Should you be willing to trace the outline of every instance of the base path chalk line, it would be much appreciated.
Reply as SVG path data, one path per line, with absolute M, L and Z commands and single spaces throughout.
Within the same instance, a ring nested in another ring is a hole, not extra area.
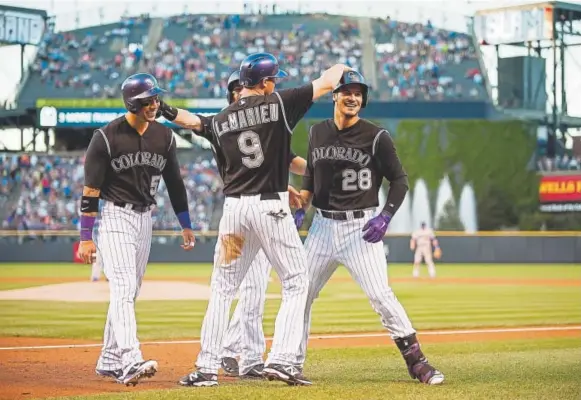
M 518 332 L 538 332 L 561 331 L 574 331 L 579 330 L 581 334 L 581 326 L 549 326 L 545 327 L 531 327 L 509 328 L 478 329 L 460 330 L 419 331 L 417 335 L 424 336 L 461 335 L 480 334 L 488 334 Z M 90 348 L 101 347 L 103 344 L 92 344 L 49 345 L 29 346 L 0 347 L 0 351 L 56 349 L 77 348 Z M 309 340 L 325 340 L 348 339 L 360 338 L 389 337 L 387 332 L 383 333 L 367 333 L 355 334 L 357 333 L 326 335 L 310 335 Z M 141 342 L 141 345 L 160 345 L 183 344 L 199 344 L 201 340 L 196 340 L 155 341 L 145 342 Z M 271 341 L 272 337 L 266 338 L 266 340 Z

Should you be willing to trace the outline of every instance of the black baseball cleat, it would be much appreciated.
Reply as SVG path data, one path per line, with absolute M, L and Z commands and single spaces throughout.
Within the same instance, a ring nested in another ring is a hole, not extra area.
M 96 369 L 95 372 L 97 375 L 102 377 L 109 378 L 118 379 L 122 374 L 123 373 L 121 369 L 117 370 L 112 370 Z
M 178 382 L 181 386 L 196 387 L 203 387 L 218 386 L 217 375 L 215 374 L 210 374 L 202 373 L 198 371 L 195 371 L 181 378 Z
M 307 386 L 312 385 L 312 382 L 304 376 L 300 370 L 296 367 L 292 365 L 273 364 L 269 364 L 264 368 L 263 372 L 264 376 L 270 380 L 277 380 L 282 381 L 292 386 Z
M 258 364 L 254 366 L 248 371 L 248 372 L 242 375 L 240 375 L 240 379 L 248 379 L 261 380 L 265 379 L 264 372 L 264 364 Z
M 117 377 L 117 382 L 123 384 L 127 386 L 136 386 L 141 378 L 150 378 L 154 376 L 157 371 L 158 367 L 158 363 L 154 360 L 149 360 L 136 363 L 129 367 L 126 372 L 121 375 Z
M 239 375 L 239 367 L 238 362 L 235 358 L 229 357 L 223 357 L 221 363 L 222 369 L 223 369 L 226 376 L 234 377 L 238 377 Z

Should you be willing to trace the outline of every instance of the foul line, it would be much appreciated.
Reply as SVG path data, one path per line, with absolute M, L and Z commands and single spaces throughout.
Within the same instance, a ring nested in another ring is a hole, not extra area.
M 458 330 L 425 331 L 417 332 L 421 336 L 431 336 L 454 335 L 462 334 L 466 335 L 475 334 L 501 333 L 520 332 L 538 332 L 561 331 L 573 331 L 577 330 L 581 331 L 581 326 L 549 326 L 547 327 L 533 327 L 511 328 L 483 329 Z M 4 347 L 0 347 L 0 351 L 19 350 L 63 349 L 68 348 L 87 348 L 102 347 L 102 343 L 96 344 L 81 344 L 59 345 L 26 346 Z M 385 333 L 338 334 L 332 335 L 316 335 L 308 337 L 311 340 L 349 339 L 361 338 L 389 337 L 386 331 Z M 156 345 L 179 344 L 199 344 L 201 340 L 196 340 L 155 341 L 145 342 L 141 342 L 141 345 Z M 271 341 L 272 337 L 266 338 L 266 340 Z

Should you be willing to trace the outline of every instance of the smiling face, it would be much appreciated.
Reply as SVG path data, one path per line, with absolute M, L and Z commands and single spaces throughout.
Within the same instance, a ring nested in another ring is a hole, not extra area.
M 333 98 L 335 102 L 335 106 L 338 108 L 339 112 L 347 117 L 352 117 L 356 116 L 359 112 L 361 108 L 363 100 L 363 93 L 361 89 L 361 85 L 354 83 L 356 84 L 350 84 L 342 87 L 341 90 L 333 94 Z
M 159 108 L 160 104 L 160 100 L 158 96 L 151 97 L 139 100 L 142 106 L 142 107 L 139 113 L 139 117 L 145 121 L 150 122 L 155 121 L 157 112 Z

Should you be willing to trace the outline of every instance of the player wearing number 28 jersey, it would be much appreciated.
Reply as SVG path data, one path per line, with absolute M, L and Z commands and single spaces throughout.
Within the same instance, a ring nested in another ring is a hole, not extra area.
M 344 73 L 341 83 L 334 91 L 334 118 L 313 125 L 310 130 L 306 173 L 303 179 L 302 195 L 307 205 L 310 200 L 317 211 L 305 242 L 309 271 L 309 287 L 305 315 L 303 338 L 300 355 L 297 360 L 298 367 L 302 369 L 305 360 L 312 304 L 340 263 L 346 267 L 368 297 L 374 310 L 380 315 L 382 323 L 395 341 L 405 360 L 411 376 L 427 384 L 443 383 L 444 375 L 429 364 L 421 351 L 412 325 L 405 311 L 388 284 L 387 267 L 382 240 L 391 219 L 403 201 L 408 188 L 407 176 L 398 158 L 393 141 L 386 130 L 358 116 L 359 110 L 366 106 L 369 89 L 362 75 L 354 71 Z M 385 176 L 390 182 L 390 188 L 386 203 L 381 213 L 374 217 L 374 212 L 378 204 L 378 191 Z M 298 229 L 302 224 L 305 213 L 302 208 L 295 213 L 295 223 Z

